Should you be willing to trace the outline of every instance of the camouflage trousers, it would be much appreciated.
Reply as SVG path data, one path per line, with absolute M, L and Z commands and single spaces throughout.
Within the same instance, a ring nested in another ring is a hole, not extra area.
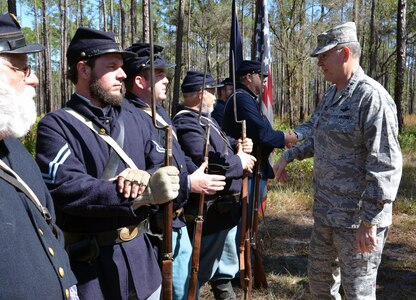
M 308 267 L 309 284 L 311 296 L 311 299 L 342 299 L 339 290 L 342 283 L 345 299 L 356 299 L 365 300 L 376 299 L 376 283 L 377 271 L 379 266 L 384 245 L 387 237 L 388 227 L 384 228 L 378 228 L 377 233 L 377 246 L 374 252 L 370 253 L 360 253 L 355 247 L 355 237 L 356 229 L 348 229 L 331 227 L 320 224 L 314 224 L 309 250 Z

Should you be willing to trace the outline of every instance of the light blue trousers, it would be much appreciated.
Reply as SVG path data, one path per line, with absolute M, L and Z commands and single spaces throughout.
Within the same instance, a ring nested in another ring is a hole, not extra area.
M 182 300 L 187 299 L 189 281 L 191 264 L 192 248 L 188 233 L 186 226 L 181 228 L 173 228 L 172 237 L 173 263 L 172 276 L 173 300 Z
M 199 285 L 201 286 L 211 280 L 227 279 L 232 280 L 239 269 L 238 257 L 235 245 L 235 238 L 237 230 L 237 226 L 223 230 L 219 232 L 208 235 L 202 237 L 201 245 L 200 266 L 198 277 Z

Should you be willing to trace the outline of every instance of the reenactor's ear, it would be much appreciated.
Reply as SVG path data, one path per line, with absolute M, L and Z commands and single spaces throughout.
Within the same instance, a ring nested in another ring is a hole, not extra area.
M 136 86 L 142 89 L 143 89 L 143 79 L 145 79 L 141 76 L 137 75 L 134 78 L 134 82 Z
M 77 67 L 78 77 L 85 79 L 88 79 L 90 76 L 91 71 L 91 67 L 86 64 L 86 62 L 81 60 L 77 63 Z

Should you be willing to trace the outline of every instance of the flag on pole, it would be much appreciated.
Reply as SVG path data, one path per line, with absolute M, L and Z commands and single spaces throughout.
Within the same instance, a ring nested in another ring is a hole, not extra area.
M 257 13 L 256 20 L 257 20 L 255 33 L 256 37 L 256 60 L 261 61 L 262 63 L 262 67 L 263 73 L 268 73 L 267 82 L 264 87 L 262 98 L 263 103 L 262 108 L 263 113 L 267 118 L 272 126 L 273 124 L 273 104 L 272 81 L 272 77 L 270 65 L 271 63 L 270 45 L 269 30 L 268 16 L 267 5 L 267 0 L 257 0 Z
M 273 104 L 272 81 L 272 76 L 270 66 L 271 62 L 269 29 L 267 5 L 267 0 L 257 0 L 256 11 L 257 11 L 256 20 L 255 36 L 256 48 L 256 60 L 261 61 L 262 63 L 262 73 L 268 73 L 267 82 L 264 86 L 262 97 L 262 103 L 261 107 L 264 115 L 273 127 Z M 263 217 L 266 209 L 267 197 L 267 184 L 265 184 L 262 190 L 261 199 L 259 202 L 259 209 L 258 213 L 260 218 Z M 269 158 L 269 162 L 273 159 L 271 154 Z
M 232 56 L 234 52 L 235 71 L 236 70 L 238 70 L 243 60 L 242 45 L 241 35 L 240 32 L 239 28 L 237 15 L 236 10 L 236 4 L 235 0 L 233 0 L 232 13 L 232 19 L 230 39 L 229 65 L 229 77 L 232 78 L 236 74 L 233 74 L 232 65 Z

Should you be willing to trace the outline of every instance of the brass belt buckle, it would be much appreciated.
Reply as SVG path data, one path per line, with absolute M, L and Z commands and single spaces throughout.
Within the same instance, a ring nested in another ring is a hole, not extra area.
M 133 239 L 138 235 L 139 231 L 138 226 L 136 226 L 131 229 L 129 227 L 125 227 L 121 228 L 119 232 L 119 236 L 120 240 L 125 241 L 129 241 Z

